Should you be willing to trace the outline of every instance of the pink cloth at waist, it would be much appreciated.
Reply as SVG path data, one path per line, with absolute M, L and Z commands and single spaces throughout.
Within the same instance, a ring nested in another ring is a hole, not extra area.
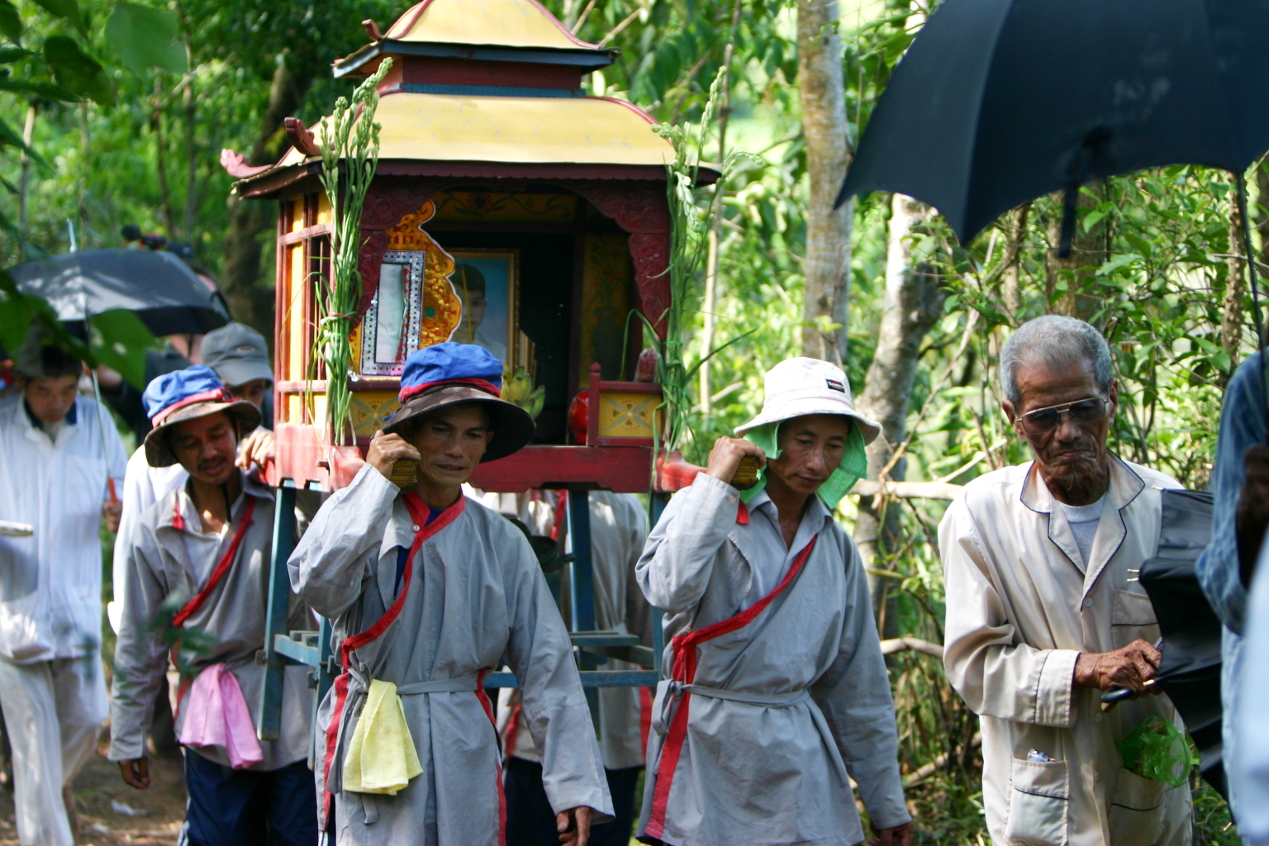
M 218 663 L 203 670 L 196 678 L 189 689 L 188 698 L 183 708 L 184 718 L 179 740 L 183 744 L 194 747 L 219 747 L 224 748 L 233 769 L 244 769 L 263 761 L 263 752 L 256 735 L 252 719 L 237 679 L 224 663 Z

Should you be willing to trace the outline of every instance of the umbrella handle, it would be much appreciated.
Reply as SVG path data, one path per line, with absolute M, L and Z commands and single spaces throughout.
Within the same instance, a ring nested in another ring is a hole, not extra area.
M 1118 703 L 1132 698 L 1135 694 L 1133 690 L 1129 688 L 1111 688 L 1100 695 L 1101 704 L 1101 710 L 1104 712 L 1111 710 Z M 1153 688 L 1156 682 L 1153 678 L 1145 682 L 1145 686 Z
M 1060 236 L 1056 255 L 1063 259 L 1070 257 L 1075 232 L 1079 187 L 1076 185 L 1065 189 L 1063 196 L 1063 214 L 1060 231 Z
M 118 502 L 119 500 L 117 494 L 115 482 L 113 477 L 108 476 L 107 480 L 109 492 L 110 502 Z

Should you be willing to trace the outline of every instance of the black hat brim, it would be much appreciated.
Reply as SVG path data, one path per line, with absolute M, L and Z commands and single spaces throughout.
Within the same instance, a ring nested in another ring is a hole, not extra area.
M 475 387 L 459 384 L 438 386 L 407 400 L 382 430 L 389 434 L 399 434 L 410 422 L 449 406 L 467 403 L 480 403 L 488 413 L 493 434 L 481 459 L 482 463 L 503 458 L 516 452 L 531 442 L 537 427 L 533 419 L 525 410 Z

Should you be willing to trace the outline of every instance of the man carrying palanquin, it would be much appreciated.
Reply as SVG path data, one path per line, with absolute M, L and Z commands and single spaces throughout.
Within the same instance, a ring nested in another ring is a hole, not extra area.
M 125 457 L 117 431 L 94 400 L 77 395 L 83 364 L 56 346 L 40 346 L 40 332 L 34 332 L 19 357 L 17 372 L 22 391 L 0 403 L 0 519 L 31 525 L 34 533 L 26 537 L 0 537 L 0 703 L 12 746 L 17 834 L 22 846 L 70 846 L 74 841 L 68 810 L 73 810 L 69 784 L 93 752 L 101 724 L 108 712 L 100 653 L 102 557 L 99 530 L 104 517 L 110 531 L 118 528 L 119 502 L 107 501 L 108 478 L 122 480 Z
M 1085 846 L 1190 843 L 1190 789 L 1147 778 L 1125 768 L 1115 744 L 1152 716 L 1183 728 L 1167 696 L 1150 696 L 1123 703 L 1104 713 L 1099 694 L 1115 686 L 1146 694 L 1161 657 L 1153 644 L 1160 637 L 1154 609 L 1135 575 L 1157 549 L 1161 517 L 1161 490 L 1179 485 L 1162 473 L 1124 461 L 1106 448 L 1119 397 L 1107 342 L 1092 325 L 1068 317 L 1044 316 L 1021 326 L 1001 350 L 1002 409 L 1018 435 L 1031 445 L 1035 461 L 991 472 L 969 483 L 945 514 L 938 533 L 946 577 L 945 664 L 951 683 L 981 719 L 985 816 L 993 842 Z
M 651 626 L 650 610 L 633 577 L 647 537 L 646 510 L 635 495 L 598 490 L 588 494 L 595 623 L 599 630 L 641 634 Z M 636 816 L 635 801 L 639 777 L 643 770 L 651 702 L 646 688 L 616 686 L 598 688 L 596 727 L 615 817 L 611 822 L 591 827 L 591 843 L 597 846 L 628 846 Z M 519 690 L 505 690 L 497 712 L 502 742 L 508 815 L 507 846 L 554 846 L 558 839 L 553 812 L 542 785 L 541 757 L 530 732 L 524 729 Z M 523 494 L 485 494 L 480 502 L 523 521 L 534 534 L 549 537 L 564 546 L 571 542 L 570 526 L 565 518 L 568 492 L 556 490 L 536 490 Z M 639 666 L 608 657 L 605 670 L 637 670 Z
M 266 668 L 255 659 L 264 646 L 275 506 L 274 490 L 236 465 L 240 436 L 260 424 L 257 406 L 232 397 L 211 369 L 197 365 L 156 378 L 142 395 L 153 426 L 143 444 L 151 467 L 182 466 L 190 478 L 143 511 L 135 528 L 123 580 L 123 613 L 115 652 L 110 759 L 118 762 L 124 782 L 140 790 L 150 786 L 145 739 L 154 715 L 155 696 L 169 661 L 169 642 L 181 674 L 176 703 L 176 736 L 185 748 L 187 815 L 180 843 L 200 846 L 267 843 L 271 846 L 312 846 L 318 841 L 312 777 L 307 766 L 311 719 L 306 667 L 286 667 L 279 740 L 259 742 L 255 730 Z M 305 628 L 307 613 L 295 596 L 289 597 L 289 628 Z M 173 613 L 166 638 L 161 626 L 168 611 Z
M 409 354 L 401 379 L 401 409 L 371 443 L 366 462 L 350 485 L 325 502 L 289 561 L 292 585 L 315 610 L 331 618 L 344 670 L 319 711 L 324 758 L 317 770 L 326 828 L 339 844 L 501 844 L 505 822 L 499 753 L 491 705 L 480 680 L 506 657 L 522 689 L 525 723 L 542 753 L 544 783 L 564 843 L 585 845 L 590 823 L 612 814 L 602 762 L 565 627 L 527 539 L 509 520 L 462 495 L 462 486 L 480 462 L 505 457 L 527 444 L 535 429 L 530 415 L 499 397 L 503 365 L 482 347 L 448 342 Z M 397 460 L 417 461 L 417 483 L 405 493 L 388 479 Z
M 864 838 L 849 779 L 855 779 L 880 843 L 907 846 L 911 828 L 900 779 L 894 709 L 863 566 L 853 541 L 833 519 L 832 508 L 865 471 L 864 445 L 877 436 L 880 427 L 854 410 L 844 372 L 827 362 L 798 357 L 781 363 L 766 374 L 763 412 L 736 431 L 749 439 L 719 438 L 710 454 L 706 471 L 672 499 L 647 542 L 636 575 L 650 604 L 665 610 L 666 664 L 673 678 L 661 683 L 655 703 L 639 836 L 643 842 L 693 846 L 848 846 Z M 746 455 L 765 463 L 763 486 L 741 494 L 729 484 Z

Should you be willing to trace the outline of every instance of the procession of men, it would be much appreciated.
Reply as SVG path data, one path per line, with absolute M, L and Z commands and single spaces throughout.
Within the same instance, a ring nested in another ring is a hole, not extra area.
M 181 748 L 188 799 L 181 844 L 462 844 L 627 842 L 689 846 L 908 845 L 921 835 L 903 794 L 894 706 L 863 560 L 833 511 L 864 469 L 864 449 L 881 427 L 855 409 L 846 373 L 830 362 L 795 357 L 770 368 L 758 416 L 715 443 L 705 466 L 647 530 L 639 499 L 596 495 L 590 506 L 603 626 L 623 633 L 643 628 L 639 606 L 663 611 L 664 677 L 652 697 L 637 691 L 605 698 L 597 735 L 564 619 L 527 535 L 567 540 L 565 496 L 545 490 L 496 497 L 465 487 L 478 465 L 516 453 L 535 436 L 531 415 L 500 396 L 504 364 L 481 346 L 447 341 L 409 354 L 400 381 L 399 408 L 375 436 L 352 483 L 324 499 L 289 559 L 291 629 L 331 620 L 339 675 L 315 713 L 303 666 L 287 668 L 280 739 L 256 737 L 274 523 L 274 491 L 260 476 L 274 446 L 258 405 L 270 377 L 263 338 L 231 325 L 224 355 L 155 377 L 142 396 L 150 427 L 125 473 L 122 445 L 102 409 L 76 392 L 83 365 L 56 347 L 32 341 L 20 361 L 22 391 L 0 405 L 0 504 L 35 527 L 32 537 L 0 540 L 0 702 L 12 741 L 19 839 L 24 844 L 73 844 L 72 778 L 93 751 L 107 705 L 100 665 L 98 524 L 118 531 L 110 624 L 117 629 L 108 755 L 132 789 L 150 787 L 149 756 L 167 731 Z M 1175 707 L 1154 686 L 1162 648 L 1153 604 L 1135 576 L 1159 545 L 1162 491 L 1180 487 L 1171 477 L 1119 458 L 1106 445 L 1120 399 L 1110 348 L 1094 326 L 1054 315 L 1025 322 L 1000 349 L 1001 412 L 1035 458 L 976 478 L 947 509 L 938 533 L 948 595 L 944 661 L 950 682 L 982 721 L 983 809 L 992 842 L 1083 846 L 1192 843 L 1191 787 L 1166 783 L 1126 765 L 1117 749 L 1127 735 L 1152 720 L 1185 731 Z M 1241 616 L 1268 510 L 1262 497 L 1269 465 L 1258 445 L 1216 490 L 1231 500 L 1201 570 L 1215 595 Z M 505 666 L 519 684 L 498 712 L 482 681 Z M 1251 772 L 1239 803 L 1254 803 L 1258 761 L 1244 748 L 1234 760 Z M 734 484 L 744 461 L 760 467 L 755 487 Z M 399 461 L 418 468 L 412 485 L 393 481 Z M 1107 709 L 1100 695 L 1120 688 L 1129 698 Z M 175 719 L 163 729 L 158 701 L 169 699 Z M 215 332 L 202 342 L 204 356 L 219 349 Z

